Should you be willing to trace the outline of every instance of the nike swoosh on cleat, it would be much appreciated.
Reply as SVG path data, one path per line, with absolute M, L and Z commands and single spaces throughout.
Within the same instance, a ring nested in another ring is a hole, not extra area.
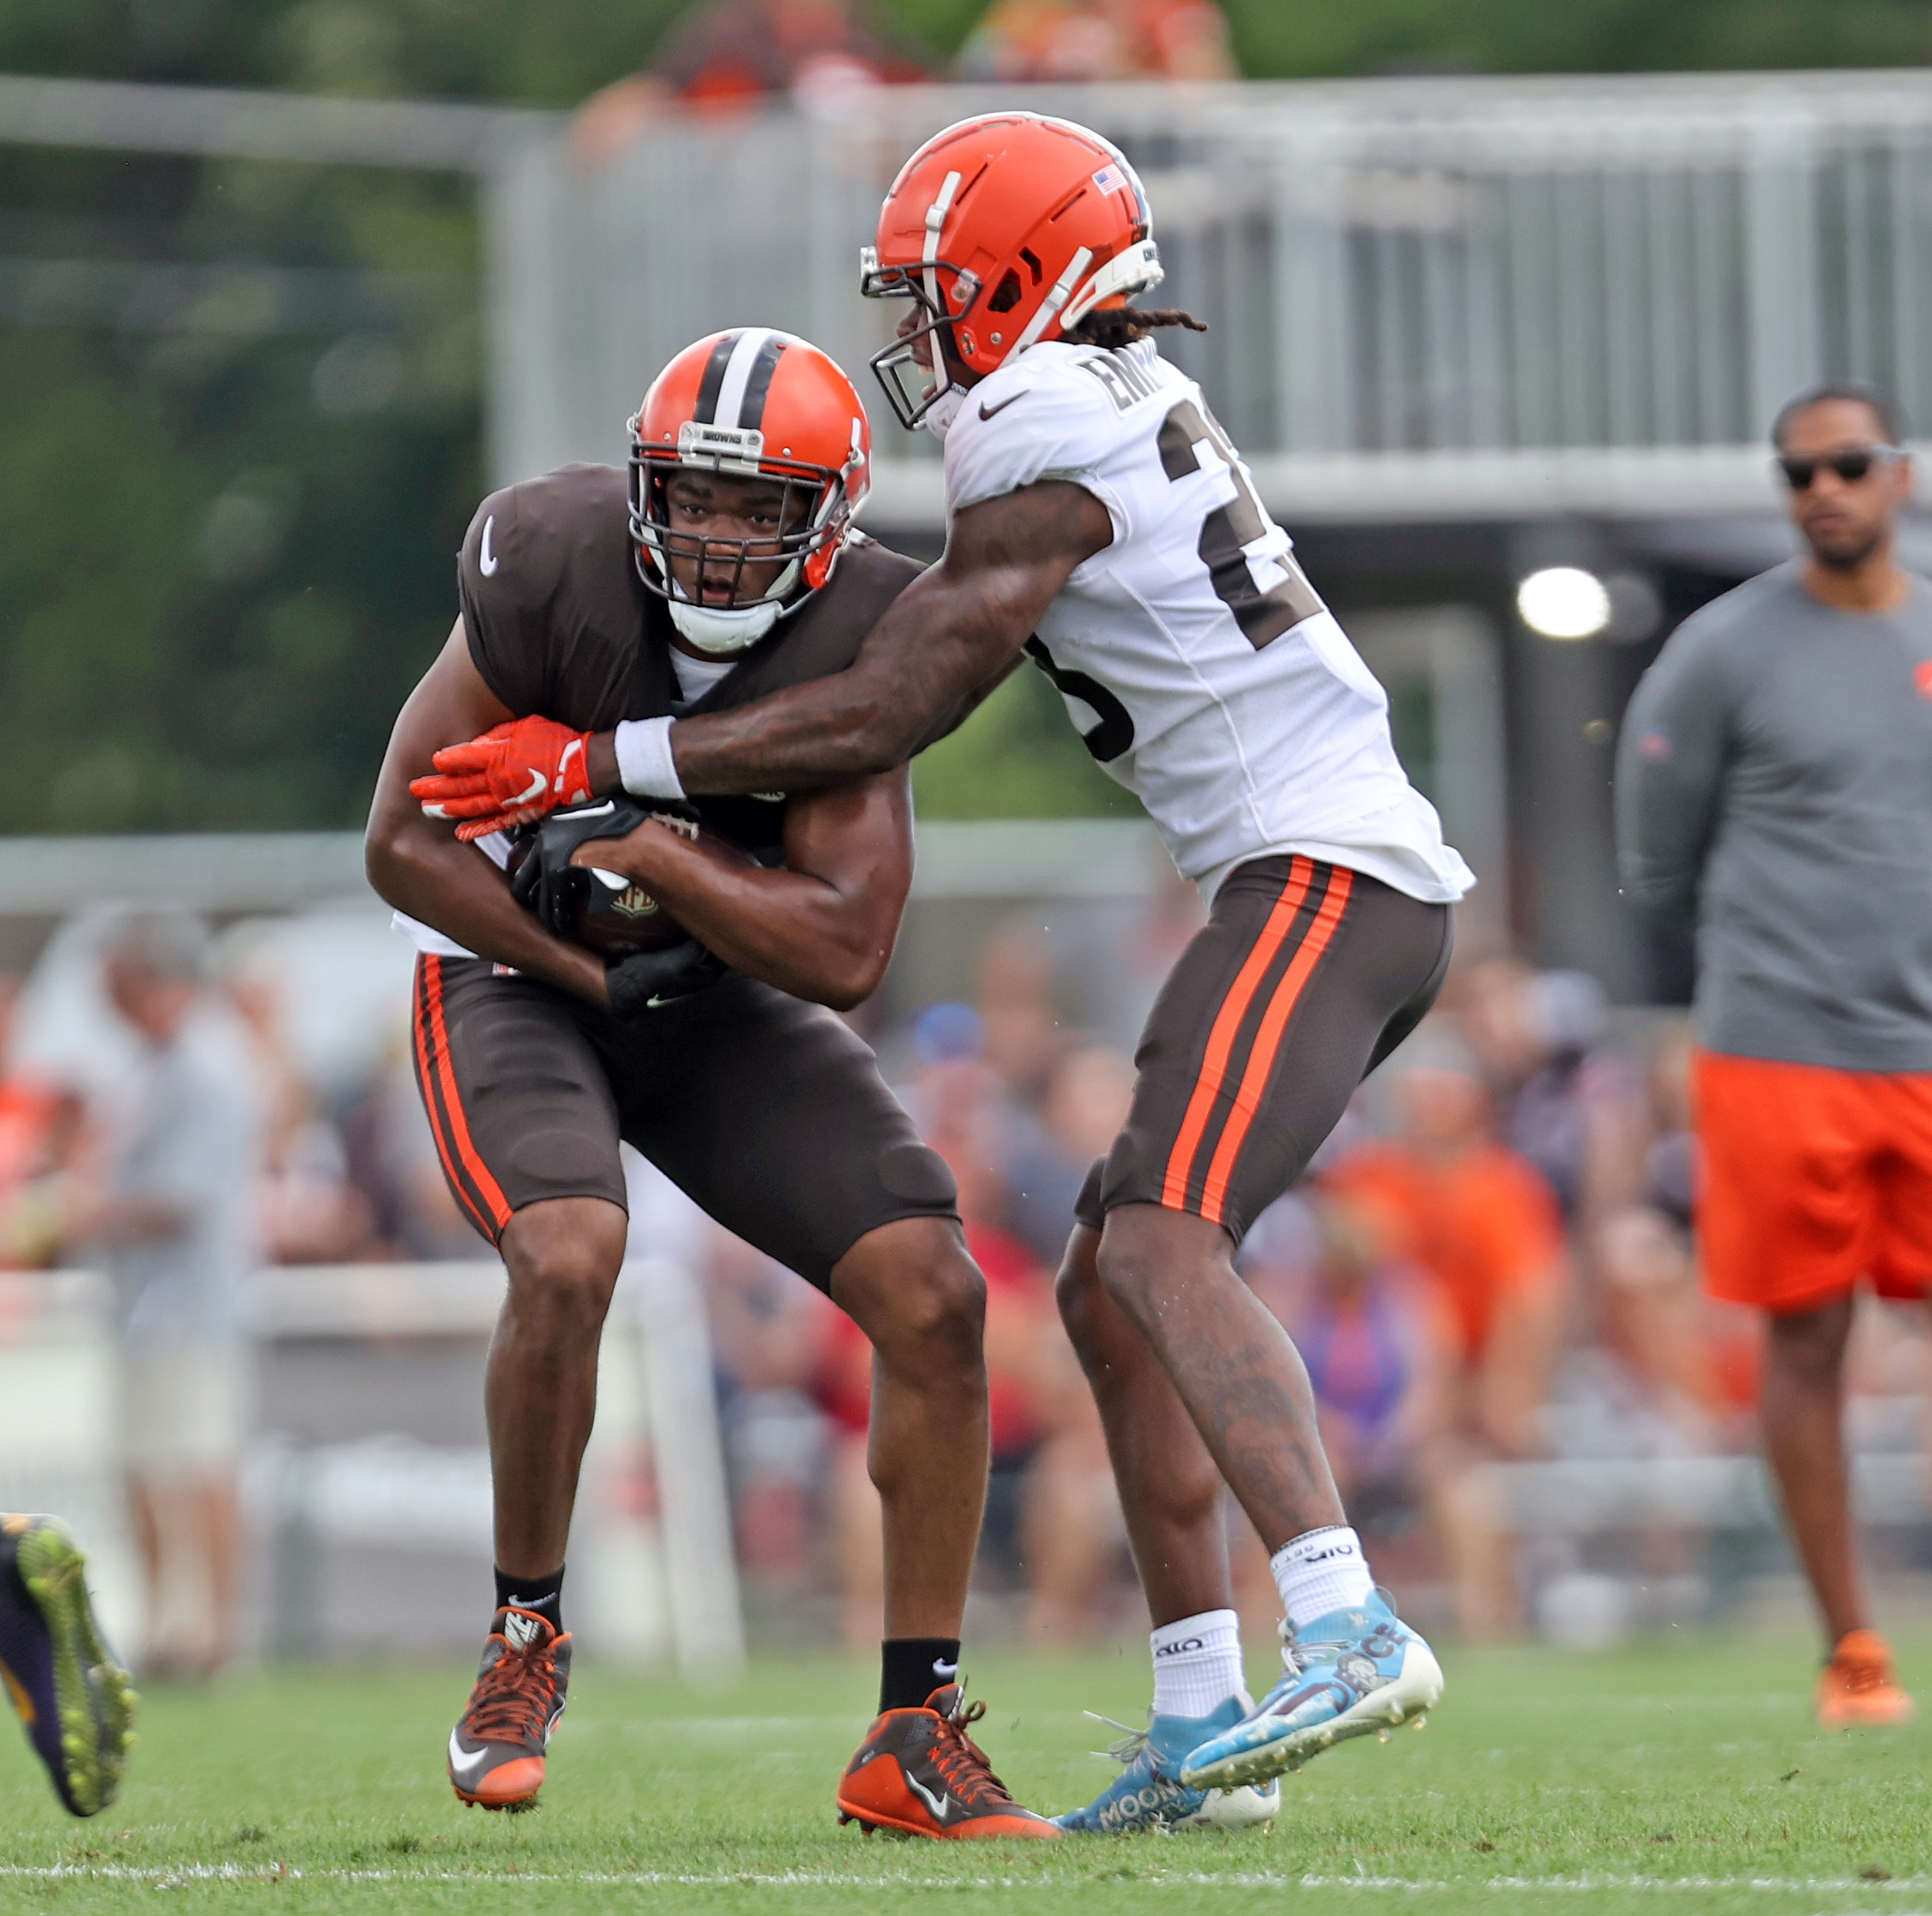
M 979 404 L 979 414 L 982 421 L 989 421 L 1027 395 L 1023 390 L 1009 397 L 989 410 L 982 399 Z
M 453 1730 L 451 1735 L 449 1748 L 449 1761 L 452 1772 L 466 1776 L 477 1770 L 491 1754 L 489 1745 L 474 1752 L 462 1752 L 458 1741 L 459 1731 Z
M 480 569 L 484 577 L 492 576 L 498 569 L 499 562 L 492 551 L 492 534 L 493 525 L 493 515 L 486 518 L 480 543 Z
M 936 1797 L 909 1772 L 902 1772 L 905 1783 L 926 1804 L 935 1819 L 942 1824 L 946 1819 L 951 1807 L 949 1795 L 943 1792 Z
M 534 1619 L 512 1612 L 505 1616 L 504 1634 L 508 1641 L 518 1648 L 527 1647 L 537 1638 L 539 1626 Z

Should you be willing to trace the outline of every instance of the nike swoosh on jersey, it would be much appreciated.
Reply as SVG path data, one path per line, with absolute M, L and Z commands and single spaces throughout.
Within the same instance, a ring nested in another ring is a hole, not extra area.
M 982 398 L 979 404 L 979 415 L 982 421 L 989 421 L 1001 412 L 1027 396 L 1023 391 L 1013 394 L 988 410 Z
M 486 518 L 480 542 L 480 570 L 484 577 L 492 576 L 498 569 L 499 562 L 492 551 L 492 534 L 493 525 L 493 515 Z
M 488 1757 L 491 1750 L 487 1745 L 474 1752 L 464 1752 L 458 1742 L 458 1731 L 451 1730 L 449 1748 L 449 1761 L 452 1772 L 461 1774 L 467 1774 L 477 1769 Z
M 909 1771 L 902 1772 L 908 1786 L 925 1802 L 935 1819 L 943 1823 L 946 1819 L 950 1807 L 950 1797 L 943 1792 L 936 1797 Z

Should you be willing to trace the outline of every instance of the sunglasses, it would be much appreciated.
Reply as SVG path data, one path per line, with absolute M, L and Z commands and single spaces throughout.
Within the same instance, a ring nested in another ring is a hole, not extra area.
M 1876 463 L 1888 463 L 1905 456 L 1902 448 L 1887 445 L 1879 445 L 1817 457 L 1779 455 L 1776 462 L 1792 491 L 1802 492 L 1810 488 L 1819 469 L 1830 469 L 1842 482 L 1855 483 L 1864 480 Z

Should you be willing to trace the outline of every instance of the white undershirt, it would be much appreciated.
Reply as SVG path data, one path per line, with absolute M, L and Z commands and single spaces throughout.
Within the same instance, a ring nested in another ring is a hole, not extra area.
M 693 657 L 672 646 L 669 654 L 682 697 L 680 704 L 686 707 L 702 698 L 733 671 L 739 662 L 737 655 L 717 658 Z

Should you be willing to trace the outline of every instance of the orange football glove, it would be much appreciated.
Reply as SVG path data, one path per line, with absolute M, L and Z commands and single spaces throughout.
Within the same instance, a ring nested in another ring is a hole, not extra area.
M 458 821 L 456 837 L 467 842 L 494 832 L 534 822 L 557 807 L 586 802 L 592 797 L 586 760 L 590 735 L 541 716 L 528 716 L 502 724 L 473 740 L 438 751 L 432 758 L 437 774 L 411 781 L 410 788 L 427 817 Z

